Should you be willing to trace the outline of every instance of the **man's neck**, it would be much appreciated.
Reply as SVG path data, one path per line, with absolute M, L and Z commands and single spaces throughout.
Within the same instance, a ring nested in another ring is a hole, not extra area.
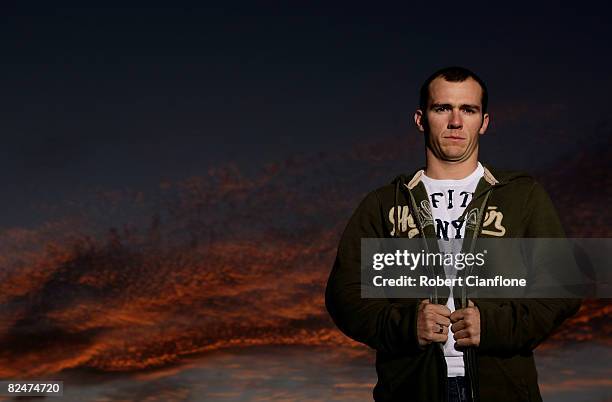
M 465 178 L 475 171 L 478 165 L 478 161 L 477 156 L 461 162 L 448 162 L 440 160 L 428 155 L 426 163 L 425 173 L 427 177 L 438 180 L 457 180 Z

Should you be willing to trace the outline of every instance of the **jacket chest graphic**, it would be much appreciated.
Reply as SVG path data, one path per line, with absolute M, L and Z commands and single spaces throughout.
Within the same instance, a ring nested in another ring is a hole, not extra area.
M 474 230 L 477 226 L 478 209 L 474 208 L 467 212 L 464 220 L 445 221 L 433 218 L 429 202 L 423 200 L 418 207 L 418 213 L 424 228 L 428 226 L 432 225 L 438 238 L 460 238 L 460 233 L 463 225 L 465 224 L 467 229 Z M 398 224 L 395 222 L 398 217 L 395 207 L 391 207 L 388 212 L 388 218 L 392 228 L 390 235 L 395 236 L 396 230 L 399 230 L 400 235 L 407 232 L 407 237 L 412 238 L 418 235 L 419 231 L 417 223 L 410 212 L 408 205 L 400 205 Z M 496 206 L 488 206 L 483 221 L 481 234 L 498 237 L 503 237 L 507 231 L 503 223 L 504 213 Z

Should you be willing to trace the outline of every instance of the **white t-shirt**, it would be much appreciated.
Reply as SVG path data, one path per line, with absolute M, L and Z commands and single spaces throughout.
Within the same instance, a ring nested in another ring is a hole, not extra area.
M 434 226 L 438 240 L 440 251 L 445 252 L 460 252 L 462 240 L 449 241 L 453 239 L 464 239 L 465 227 L 464 222 L 458 220 L 471 200 L 477 185 L 484 172 L 484 168 L 479 162 L 477 168 L 468 176 L 462 179 L 454 180 L 441 180 L 429 178 L 424 173 L 421 177 L 429 197 Z M 447 366 L 448 377 L 465 376 L 465 371 L 462 352 L 458 351 L 454 348 L 453 331 L 449 328 L 448 337 L 443 347 L 444 354 Z M 454 278 L 456 274 L 454 267 L 445 265 L 445 273 L 447 278 Z M 450 294 L 446 306 L 453 312 L 455 308 L 452 288 L 450 288 Z

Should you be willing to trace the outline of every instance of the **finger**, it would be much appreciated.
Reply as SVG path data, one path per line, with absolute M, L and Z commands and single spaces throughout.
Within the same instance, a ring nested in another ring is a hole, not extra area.
M 443 315 L 450 318 L 451 313 L 452 313 L 450 309 L 446 306 L 442 306 Z
M 451 326 L 451 330 L 455 333 L 462 330 L 466 328 L 468 324 L 465 320 L 461 320 L 455 323 Z
M 434 334 L 432 337 L 432 342 L 437 342 L 444 343 L 446 342 L 448 338 L 447 334 Z
M 452 314 L 450 318 L 453 323 L 456 322 L 463 320 L 468 321 L 470 322 L 474 320 L 474 317 L 478 314 L 474 308 L 467 308 L 465 309 L 457 310 Z
M 429 328 L 429 333 L 432 334 L 448 334 L 448 327 L 436 323 L 432 323 Z
M 474 307 L 468 307 L 463 309 L 459 309 L 453 312 L 450 317 L 453 322 L 461 320 L 469 319 L 480 313 L 476 310 L 478 309 Z
M 457 340 L 468 338 L 472 337 L 470 336 L 472 335 L 470 330 L 468 329 L 464 329 L 453 333 L 455 334 L 454 335 L 454 339 Z
M 449 318 L 450 318 L 451 322 L 455 323 L 456 322 L 464 319 L 465 313 L 462 309 L 458 310 L 457 310 L 452 313 Z
M 446 317 L 450 317 L 451 313 L 449 309 L 444 305 L 435 304 L 431 304 L 428 308 L 435 313 Z
M 472 316 L 478 313 L 478 311 L 477 307 L 471 306 L 473 307 L 466 307 L 463 311 L 465 315 L 472 315 Z
M 463 339 L 456 340 L 456 346 L 461 347 L 477 346 L 475 339 L 471 338 L 461 338 Z
M 446 327 L 450 326 L 452 324 L 451 323 L 450 319 L 442 315 L 436 314 L 434 314 L 433 319 L 433 320 L 436 324 L 440 324 Z

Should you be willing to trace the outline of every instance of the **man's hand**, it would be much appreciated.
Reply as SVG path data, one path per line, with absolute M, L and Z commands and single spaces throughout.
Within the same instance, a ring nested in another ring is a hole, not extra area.
M 446 306 L 437 304 L 432 304 L 426 299 L 421 301 L 418 311 L 417 322 L 417 336 L 419 345 L 424 346 L 434 342 L 446 342 L 448 334 L 448 328 L 452 322 L 450 320 L 451 312 Z
M 480 313 L 478 307 L 476 307 L 472 301 L 468 301 L 468 307 L 466 308 L 454 311 L 450 316 L 452 324 L 451 328 L 454 334 L 454 338 L 457 346 L 465 347 L 470 346 L 479 346 L 480 340 Z

